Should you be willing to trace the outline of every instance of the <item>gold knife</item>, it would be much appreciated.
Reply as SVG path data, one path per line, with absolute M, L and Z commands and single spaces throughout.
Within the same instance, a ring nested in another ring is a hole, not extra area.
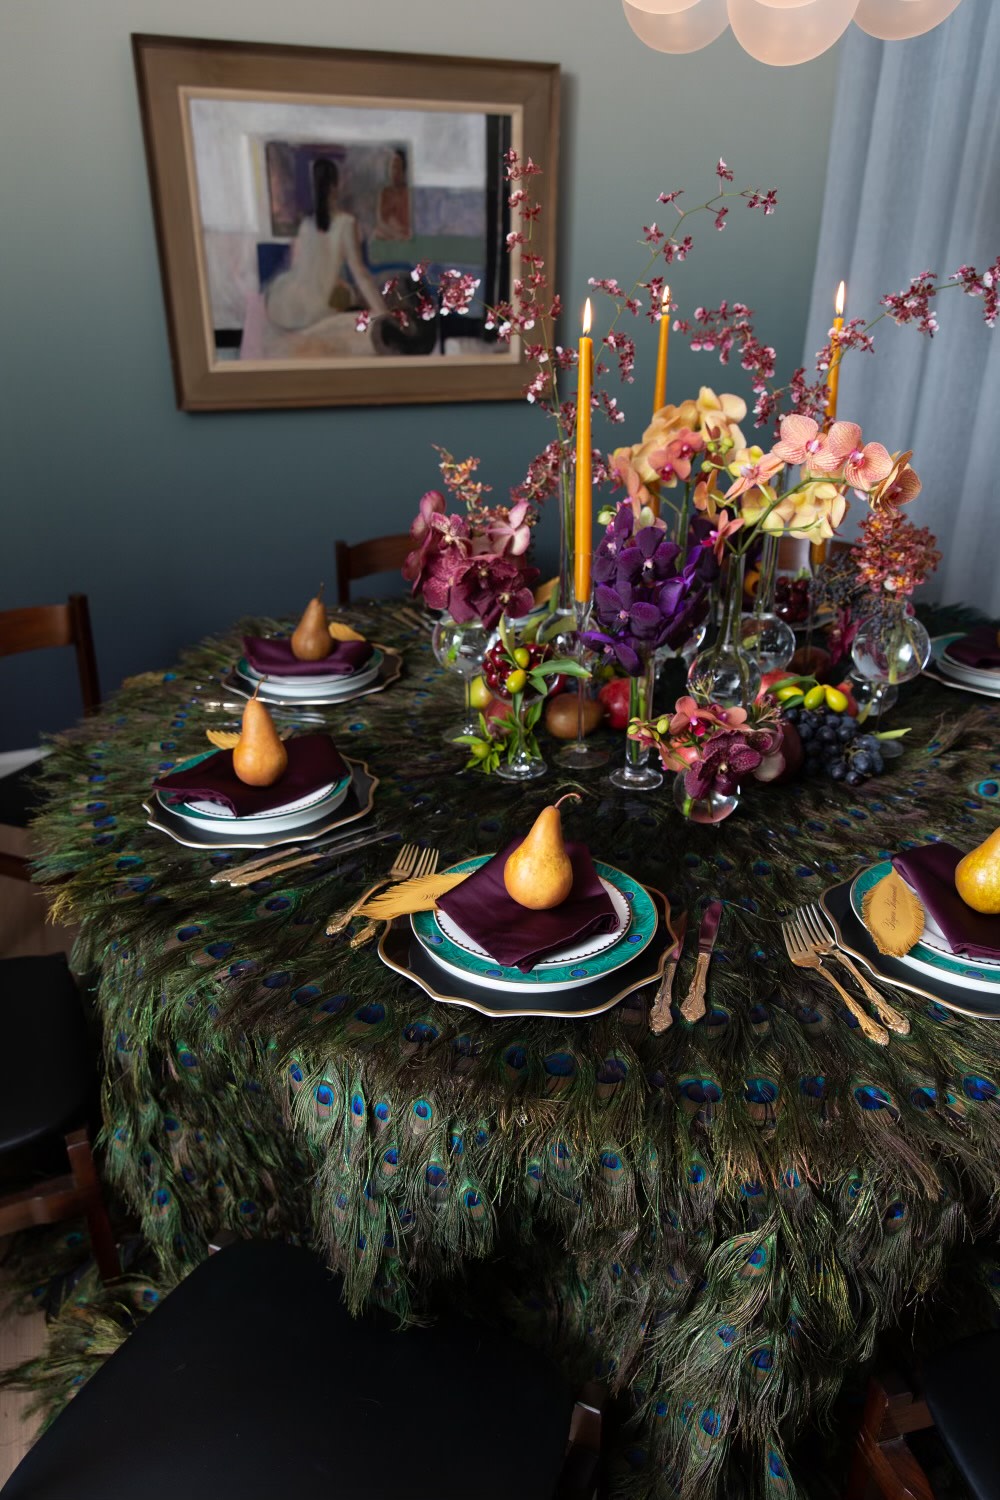
M 723 902 L 716 900 L 709 903 L 703 914 L 699 932 L 698 955 L 695 971 L 689 991 L 681 1006 L 681 1014 L 684 1020 L 693 1023 L 705 1015 L 705 992 L 709 965 L 723 911 Z
M 649 1013 L 649 1028 L 655 1034 L 660 1034 L 672 1024 L 671 1002 L 674 977 L 682 954 L 684 938 L 687 925 L 687 912 L 680 915 L 673 929 L 674 940 L 666 956 L 664 971 Z

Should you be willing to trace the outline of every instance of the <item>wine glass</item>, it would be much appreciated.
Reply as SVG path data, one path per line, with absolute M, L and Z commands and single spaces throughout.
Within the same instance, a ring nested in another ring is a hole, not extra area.
M 455 674 L 463 680 L 465 720 L 450 726 L 443 734 L 444 741 L 451 743 L 463 735 L 479 736 L 480 732 L 478 711 L 473 708 L 471 700 L 471 686 L 473 679 L 480 674 L 489 641 L 489 634 L 479 620 L 461 624 L 444 615 L 435 625 L 432 634 L 432 648 L 438 662 L 445 670 Z

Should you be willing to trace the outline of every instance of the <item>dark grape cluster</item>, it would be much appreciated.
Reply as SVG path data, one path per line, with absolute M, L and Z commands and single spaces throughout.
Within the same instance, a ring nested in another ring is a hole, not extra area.
M 798 708 L 785 711 L 784 717 L 796 726 L 803 747 L 806 771 L 810 774 L 824 773 L 834 780 L 852 787 L 858 787 L 874 776 L 882 776 L 885 767 L 879 741 L 874 735 L 862 732 L 855 718 L 823 708 L 812 710 Z
M 501 641 L 497 641 L 486 653 L 483 664 L 482 675 L 492 692 L 499 697 L 508 697 L 525 686 L 528 672 L 552 656 L 554 651 L 551 645 L 534 643 L 517 646 L 510 655 Z
M 785 622 L 793 625 L 806 622 L 809 618 L 810 606 L 810 579 L 806 577 L 794 578 L 778 577 L 775 587 L 775 613 Z

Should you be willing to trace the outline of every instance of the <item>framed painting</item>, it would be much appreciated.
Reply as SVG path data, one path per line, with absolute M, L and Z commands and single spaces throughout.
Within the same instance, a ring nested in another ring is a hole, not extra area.
M 560 69 L 554 65 L 133 35 L 133 46 L 177 400 L 185 411 L 517 399 L 527 379 L 522 346 L 498 339 L 487 310 L 506 299 L 519 269 L 520 247 L 506 247 L 510 223 L 503 154 L 511 148 L 543 168 L 532 187 L 543 207 L 530 246 L 554 273 Z

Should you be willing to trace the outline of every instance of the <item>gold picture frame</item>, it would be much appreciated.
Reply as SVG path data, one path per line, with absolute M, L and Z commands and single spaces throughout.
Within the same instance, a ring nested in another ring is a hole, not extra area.
M 177 402 L 186 411 L 519 399 L 527 377 L 521 343 L 498 341 L 484 309 L 505 298 L 519 267 L 519 247 L 508 250 L 509 211 L 502 156 L 508 146 L 543 168 L 531 185 L 543 211 L 532 229 L 532 248 L 554 276 L 559 125 L 559 65 L 215 41 L 136 34 L 132 39 Z M 465 315 L 446 309 L 437 294 L 445 268 L 479 282 L 475 304 Z

